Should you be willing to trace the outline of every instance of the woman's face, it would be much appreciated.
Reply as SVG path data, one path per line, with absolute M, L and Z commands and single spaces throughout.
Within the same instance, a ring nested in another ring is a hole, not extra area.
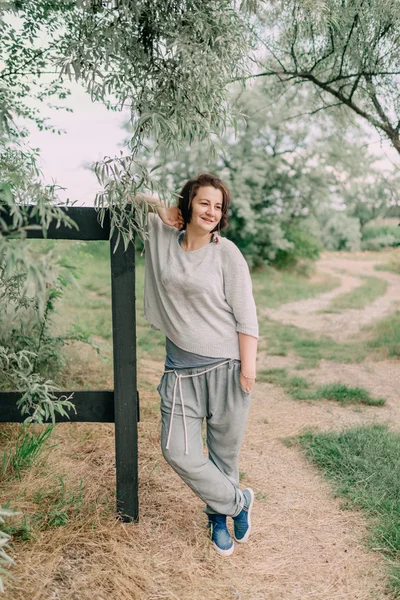
M 222 191 L 211 186 L 201 186 L 192 200 L 192 211 L 191 220 L 189 226 L 203 232 L 211 232 L 218 224 L 222 216 L 222 208 L 223 198 Z

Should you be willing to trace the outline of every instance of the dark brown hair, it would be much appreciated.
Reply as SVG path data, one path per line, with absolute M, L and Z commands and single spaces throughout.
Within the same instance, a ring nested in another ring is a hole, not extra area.
M 227 212 L 230 201 L 230 194 L 227 188 L 221 180 L 215 175 L 211 173 L 204 172 L 187 181 L 181 190 L 178 205 L 185 223 L 184 228 L 186 228 L 187 223 L 190 223 L 192 214 L 192 201 L 200 187 L 211 186 L 217 189 L 221 190 L 223 198 L 222 203 L 222 216 L 220 221 L 213 231 L 219 231 L 227 226 L 228 222 Z

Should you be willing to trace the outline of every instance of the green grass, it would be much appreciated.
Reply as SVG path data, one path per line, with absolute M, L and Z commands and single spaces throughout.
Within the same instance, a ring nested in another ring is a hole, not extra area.
M 23 424 L 15 442 L 15 447 L 8 450 L 4 450 L 1 462 L 1 472 L 2 478 L 12 478 L 16 475 L 21 481 L 21 471 L 30 467 L 34 461 L 38 458 L 45 446 L 48 440 L 54 427 L 52 424 L 48 426 L 37 434 L 34 426 Z
M 279 271 L 270 267 L 252 272 L 253 291 L 257 306 L 260 308 L 275 308 L 284 303 L 310 298 L 317 295 L 331 290 L 339 284 L 339 280 L 329 275 L 325 275 L 320 279 L 316 281 L 305 276 L 290 272 Z
M 400 311 L 396 311 L 396 312 L 377 323 L 371 330 L 371 338 L 365 342 L 366 349 L 370 352 L 375 352 L 379 351 L 382 354 L 389 357 L 400 357 Z
M 367 390 L 357 387 L 351 387 L 341 383 L 336 383 L 324 385 L 316 387 L 311 385 L 304 377 L 294 376 L 290 376 L 286 369 L 269 369 L 267 370 L 261 370 L 258 374 L 258 380 L 282 386 L 292 398 L 300 400 L 319 400 L 323 399 L 335 401 L 342 405 L 347 404 L 363 404 L 377 406 L 381 406 L 385 404 L 384 398 L 375 398 L 371 396 Z
M 62 477 L 58 476 L 54 484 L 49 488 L 40 488 L 35 494 L 33 499 L 39 508 L 32 517 L 33 528 L 42 530 L 66 525 L 72 517 L 81 512 L 83 501 L 83 484 L 81 479 L 78 488 L 74 489 L 68 489 Z
M 333 383 L 323 386 L 319 386 L 315 392 L 317 397 L 336 401 L 341 404 L 362 404 L 376 406 L 381 406 L 385 404 L 385 400 L 382 398 L 373 398 L 368 391 L 362 388 L 356 387 L 352 387 L 339 383 Z
M 396 312 L 366 329 L 362 338 L 344 343 L 335 342 L 331 337 L 317 336 L 307 330 L 291 325 L 286 325 L 271 320 L 264 316 L 259 319 L 261 335 L 264 339 L 265 350 L 271 355 L 286 356 L 290 354 L 294 354 L 301 358 L 303 362 L 296 368 L 312 368 L 318 365 L 321 359 L 337 362 L 352 363 L 362 362 L 367 356 L 378 360 L 390 357 L 400 357 L 400 310 Z
M 321 359 L 350 363 L 357 362 L 361 362 L 367 356 L 367 350 L 362 342 L 355 342 L 344 344 L 340 344 L 328 337 L 318 337 L 306 330 L 292 325 L 286 325 L 270 320 L 263 316 L 260 320 L 260 332 L 265 340 L 265 347 L 269 355 L 279 355 L 284 356 L 293 353 L 300 357 L 303 361 L 299 368 L 311 368 L 316 366 Z
M 111 284 L 109 243 L 105 241 L 90 242 L 69 243 L 68 250 L 68 259 L 75 266 L 78 277 L 77 285 L 69 287 L 65 293 L 61 303 L 62 309 L 57 312 L 62 312 L 64 318 L 62 323 L 70 325 L 74 323 L 91 335 L 100 337 L 112 344 L 111 303 Z
M 68 288 L 58 306 L 56 323 L 59 330 L 66 331 L 74 324 L 90 335 L 102 338 L 108 345 L 105 349 L 112 350 L 111 281 L 109 243 L 104 241 L 91 242 L 58 242 L 61 248 L 68 256 L 68 260 L 76 269 L 78 279 L 75 285 Z M 153 331 L 144 317 L 143 310 L 144 272 L 144 258 L 136 255 L 136 296 L 137 300 L 136 309 L 138 358 L 148 355 L 158 360 L 162 360 L 165 353 L 165 340 L 161 332 Z
M 366 280 L 364 284 L 347 293 L 335 297 L 330 304 L 329 309 L 361 309 L 371 303 L 386 292 L 388 284 L 386 281 L 376 277 L 361 277 Z
M 398 274 L 400 274 L 400 257 L 398 253 L 398 252 L 395 254 L 391 255 L 387 263 L 374 265 L 375 270 L 382 271 L 387 271 L 392 272 Z
M 0 530 L 24 541 L 28 541 L 34 539 L 39 531 L 67 525 L 71 519 L 84 513 L 85 508 L 87 512 L 88 506 L 84 507 L 84 496 L 83 483 L 81 479 L 78 485 L 72 486 L 68 486 L 61 476 L 56 476 L 53 483 L 48 487 L 41 487 L 32 495 L 32 500 L 36 505 L 35 511 L 29 514 L 25 514 L 18 518 L 0 525 Z M 10 507 L 10 501 L 5 507 Z M 92 498 L 89 502 L 95 502 Z M 13 503 L 17 500 L 13 498 Z
M 291 377 L 286 369 L 268 369 L 266 370 L 259 370 L 257 377 L 258 381 L 262 381 L 283 387 L 290 396 L 297 399 L 306 400 L 310 400 L 314 399 L 310 384 L 304 377 Z
M 299 437 L 299 443 L 305 449 L 307 457 L 321 468 L 324 474 L 333 484 L 336 494 L 345 498 L 347 507 L 356 507 L 362 509 L 371 519 L 369 543 L 372 548 L 378 549 L 387 558 L 390 571 L 390 583 L 391 591 L 396 598 L 400 598 L 400 444 L 400 434 L 391 431 L 383 424 L 353 428 L 340 433 L 307 433 Z

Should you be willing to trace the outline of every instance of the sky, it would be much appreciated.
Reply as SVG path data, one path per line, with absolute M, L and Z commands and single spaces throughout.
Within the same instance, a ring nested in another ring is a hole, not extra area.
M 39 163 L 46 184 L 56 183 L 67 189 L 58 193 L 60 200 L 77 200 L 75 206 L 89 206 L 93 205 L 96 192 L 100 189 L 96 176 L 87 166 L 107 156 L 114 156 L 119 154 L 127 134 L 122 128 L 128 117 L 128 113 L 118 113 L 108 110 L 100 103 L 93 103 L 87 93 L 78 84 L 71 84 L 72 94 L 65 103 L 74 112 L 51 110 L 42 106 L 42 114 L 49 117 L 51 124 L 58 129 L 63 129 L 67 132 L 60 135 L 45 131 L 39 131 L 33 124 L 29 124 L 30 135 L 29 142 L 32 147 L 39 148 L 41 159 Z

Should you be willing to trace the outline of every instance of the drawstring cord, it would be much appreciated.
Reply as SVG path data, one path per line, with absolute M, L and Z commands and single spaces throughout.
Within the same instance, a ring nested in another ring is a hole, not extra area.
M 166 449 L 169 450 L 169 446 L 172 432 L 172 425 L 176 402 L 176 392 L 178 383 L 179 381 L 179 392 L 181 401 L 183 421 L 184 428 L 185 446 L 185 455 L 188 455 L 188 438 L 186 418 L 184 402 L 182 388 L 182 379 L 188 378 L 195 377 L 202 375 L 218 368 L 223 365 L 227 364 L 232 361 L 230 360 L 225 361 L 207 369 L 198 373 L 184 375 L 177 373 L 177 371 L 173 369 L 164 371 L 164 373 L 174 373 L 176 377 L 174 385 L 173 394 L 173 400 L 169 428 L 168 436 L 167 440 Z

